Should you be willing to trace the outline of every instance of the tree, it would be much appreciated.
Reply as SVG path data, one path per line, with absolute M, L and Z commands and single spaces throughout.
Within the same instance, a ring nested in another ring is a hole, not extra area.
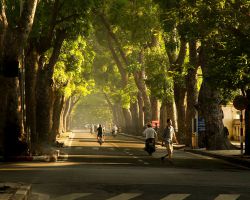
M 22 10 L 17 1 L 9 1 L 1 0 L 0 5 L 0 63 L 1 69 L 0 80 L 1 84 L 0 89 L 1 94 L 0 99 L 1 106 L 0 111 L 0 141 L 2 142 L 0 145 L 6 157 L 22 153 L 23 149 L 21 146 L 20 142 L 23 131 L 23 121 L 20 115 L 20 87 L 18 76 L 19 76 L 19 65 L 22 53 L 32 27 L 38 0 L 28 0 L 22 1 Z M 11 148 L 15 146 L 18 148 Z
M 249 45 L 250 47 L 249 32 L 249 3 L 246 1 L 229 1 L 227 2 L 221 3 L 218 9 L 213 11 L 216 13 L 216 18 L 214 18 L 214 30 L 207 38 L 205 42 L 206 46 L 207 62 L 210 67 L 205 78 L 213 88 L 220 90 L 222 103 L 232 99 L 232 93 L 241 90 L 243 95 L 247 97 L 249 103 L 249 85 L 250 81 L 249 76 L 249 58 L 250 52 Z M 250 139 L 249 135 L 250 130 L 249 115 L 249 105 L 248 105 L 245 113 L 246 135 L 246 141 L 245 139 L 246 146 L 245 151 L 248 156 L 250 153 Z
M 92 1 L 84 1 L 74 0 L 69 2 L 67 1 L 56 0 L 51 2 L 50 1 L 42 2 L 39 8 L 38 16 L 36 19 L 34 27 L 27 51 L 27 56 L 26 71 L 29 72 L 26 79 L 27 91 L 30 87 L 30 91 L 26 96 L 28 111 L 27 116 L 28 124 L 31 129 L 31 143 L 46 142 L 51 131 L 52 126 L 53 106 L 54 97 L 53 90 L 53 78 L 52 80 L 55 65 L 59 57 L 61 48 L 65 39 L 75 40 L 79 34 L 86 35 L 89 29 L 89 21 L 88 14 L 92 4 Z

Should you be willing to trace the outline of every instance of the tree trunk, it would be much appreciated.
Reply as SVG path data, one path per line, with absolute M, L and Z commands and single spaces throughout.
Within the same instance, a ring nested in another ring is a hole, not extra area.
M 68 117 L 71 104 L 72 97 L 70 97 L 66 100 L 65 107 L 63 117 L 63 126 L 66 133 L 67 131 L 67 127 L 68 127 L 67 123 L 67 119 Z
M 63 108 L 64 110 L 65 101 L 65 97 L 63 94 L 61 101 L 61 106 L 60 111 L 61 109 L 59 119 L 60 120 L 59 123 L 59 127 L 58 132 L 59 134 L 63 133 L 63 110 L 64 112 Z
M 19 22 L 17 24 L 13 24 L 13 22 L 8 22 L 5 13 L 6 6 L 5 1 L 1 1 L 0 9 L 0 28 L 1 26 L 0 35 L 0 69 L 1 73 L 0 78 L 1 83 L 0 90 L 1 94 L 0 99 L 1 106 L 0 111 L 0 136 L 3 140 L 3 142 L 0 146 L 2 146 L 2 151 L 6 157 L 23 153 L 25 150 L 24 144 L 20 142 L 21 136 L 23 136 L 23 121 L 20 108 L 21 103 L 20 100 L 20 96 L 18 74 L 19 61 L 21 56 L 28 37 L 33 24 L 33 21 L 37 4 L 37 0 L 29 0 L 25 1 L 21 15 L 19 19 L 15 20 Z M 8 24 L 9 24 L 16 29 L 8 28 Z
M 126 129 L 126 133 L 130 133 L 132 130 L 132 119 L 130 110 L 126 108 L 122 108 L 122 110 L 126 124 L 125 125 Z
M 117 125 L 121 127 L 123 131 L 124 128 L 125 130 L 125 121 L 123 113 L 121 107 L 121 105 L 117 104 L 115 104 L 114 107 L 118 123 Z
M 144 104 L 144 122 L 146 123 L 152 121 L 152 115 L 151 104 L 149 96 L 147 91 L 147 87 L 144 79 L 145 79 L 144 59 L 144 53 L 142 49 L 139 55 L 139 59 L 138 59 L 140 64 L 142 65 L 142 69 L 139 71 L 134 72 L 134 79 L 138 89 L 141 92 Z
M 52 132 L 50 136 L 50 140 L 53 144 L 56 140 L 56 137 L 59 133 L 60 135 L 60 124 L 61 120 L 60 119 L 63 106 L 64 100 L 64 96 L 58 91 L 56 91 L 55 94 L 55 99 L 53 107 L 53 121 Z
M 131 102 L 130 105 L 130 109 L 132 117 L 132 125 L 133 131 L 137 136 L 139 132 L 140 132 L 139 129 L 139 110 L 138 103 L 136 100 L 135 102 Z
M 152 120 L 158 121 L 159 119 L 159 102 L 157 98 L 153 96 L 151 96 L 151 104 L 152 116 Z
M 30 131 L 31 146 L 32 150 L 34 145 L 35 147 L 38 141 L 38 136 L 36 130 L 36 88 L 37 78 L 38 68 L 39 56 L 35 49 L 32 49 L 26 54 L 25 59 L 25 90 L 26 110 L 26 120 L 27 126 Z
M 0 100 L 1 105 L 0 108 L 0 128 L 1 126 L 0 134 L 2 137 L 3 141 L 2 148 L 3 154 L 7 157 L 15 155 L 18 155 L 23 152 L 19 138 L 20 140 L 23 133 L 23 129 L 21 116 L 20 103 L 20 99 L 19 82 L 18 78 L 6 78 L 0 77 L 1 84 L 0 89 L 1 95 L 2 93 Z
M 44 69 L 40 69 L 38 75 L 37 92 L 36 119 L 37 119 L 36 124 L 39 143 L 45 143 L 49 141 L 49 134 L 51 133 L 52 125 L 53 108 L 52 104 L 53 96 L 52 86 L 51 88 L 52 81 L 50 77 L 49 76 L 48 70 Z
M 142 132 L 144 125 L 144 114 L 143 109 L 144 105 L 142 95 L 140 91 L 139 91 L 137 96 L 139 109 L 139 121 L 138 126 L 139 124 L 139 130 L 141 130 Z
M 163 133 L 164 127 L 165 129 L 167 122 L 166 124 L 167 120 L 167 106 L 165 102 L 164 103 L 164 99 L 161 104 L 160 111 L 160 133 Z
M 189 44 L 189 60 L 190 66 L 188 70 L 188 72 L 186 76 L 187 99 L 186 119 L 185 122 L 186 126 L 185 143 L 188 147 L 192 145 L 192 121 L 195 117 L 196 110 L 194 105 L 196 105 L 198 100 L 197 78 L 197 71 L 198 67 L 197 60 L 197 56 L 196 41 L 191 41 Z
M 172 124 L 175 130 L 177 130 L 178 126 L 177 116 L 174 100 L 172 99 L 167 99 L 165 103 L 166 103 L 167 115 L 167 119 L 171 119 L 172 120 Z
M 205 135 L 205 145 L 208 149 L 212 150 L 217 149 L 228 149 L 232 147 L 231 143 L 229 142 L 228 138 L 225 138 L 223 132 L 223 127 L 224 127 L 222 119 L 223 119 L 223 112 L 221 108 L 220 102 L 221 102 L 220 96 L 220 92 L 217 88 L 210 85 L 206 76 L 208 76 L 209 67 L 207 64 L 206 59 L 206 55 L 204 47 L 203 46 L 200 52 L 200 59 L 203 76 L 204 76 L 203 80 L 199 94 L 198 100 L 199 110 L 199 116 L 204 118 L 205 120 L 205 130 L 206 128 Z
M 177 118 L 178 126 L 177 135 L 179 142 L 183 143 L 185 140 L 185 112 L 186 114 L 185 105 L 184 103 L 185 99 L 186 89 L 182 87 L 179 83 L 174 83 L 174 96 L 177 112 Z

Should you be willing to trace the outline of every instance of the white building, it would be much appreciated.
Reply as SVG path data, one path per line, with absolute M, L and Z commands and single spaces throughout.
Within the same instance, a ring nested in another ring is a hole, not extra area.
M 222 106 L 222 108 L 224 116 L 223 120 L 224 126 L 226 126 L 228 128 L 229 132 L 229 139 L 232 140 L 239 141 L 240 139 L 240 111 L 236 110 L 232 104 L 230 104 L 226 106 Z M 244 110 L 243 112 L 243 136 L 245 136 L 245 132 L 244 115 Z

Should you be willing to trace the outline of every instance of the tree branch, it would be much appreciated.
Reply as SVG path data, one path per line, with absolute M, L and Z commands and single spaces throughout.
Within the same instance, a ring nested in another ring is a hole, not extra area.
M 123 66 L 115 51 L 114 46 L 113 48 L 112 42 L 110 38 L 110 35 L 107 35 L 108 43 L 109 48 L 116 63 L 120 73 L 122 77 L 124 87 L 127 84 L 128 80 L 127 74 L 124 68 L 123 67 Z
M 122 48 L 119 41 L 118 40 L 116 36 L 111 29 L 111 25 L 110 24 L 106 18 L 103 14 L 98 13 L 98 17 L 99 16 L 101 20 L 108 32 L 108 33 L 112 39 L 113 39 L 116 44 L 118 48 L 118 50 L 124 62 L 128 67 L 129 63 L 123 50 L 122 49 Z
M 18 37 L 16 47 L 19 54 L 23 47 L 26 42 L 32 27 L 36 9 L 38 0 L 27 0 L 25 1 L 24 2 L 23 9 L 21 15 L 20 20 L 18 24 L 18 34 L 17 32 Z
M 52 76 L 54 72 L 54 67 L 57 61 L 60 54 L 60 52 L 63 42 L 66 37 L 66 31 L 64 30 L 58 30 L 56 36 L 57 34 L 56 38 L 52 54 L 50 58 L 49 62 L 46 67 L 47 68 L 48 68 L 50 72 L 50 76 Z
M 181 40 L 181 44 L 179 54 L 177 60 L 175 62 L 176 65 L 181 66 L 183 65 L 185 59 L 187 47 L 186 42 L 186 40 L 182 39 Z

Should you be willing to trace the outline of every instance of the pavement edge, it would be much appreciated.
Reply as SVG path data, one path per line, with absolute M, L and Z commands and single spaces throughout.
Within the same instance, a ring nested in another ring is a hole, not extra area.
M 211 157 L 219 159 L 235 164 L 240 165 L 245 167 L 250 168 L 250 162 L 241 158 L 237 158 L 232 156 L 222 155 L 214 153 L 212 153 L 208 151 L 203 151 L 192 149 L 184 149 L 184 151 L 196 154 L 198 154 Z
M 29 200 L 29 199 L 31 192 L 31 185 L 23 185 L 19 187 L 13 196 L 12 196 L 10 200 Z

